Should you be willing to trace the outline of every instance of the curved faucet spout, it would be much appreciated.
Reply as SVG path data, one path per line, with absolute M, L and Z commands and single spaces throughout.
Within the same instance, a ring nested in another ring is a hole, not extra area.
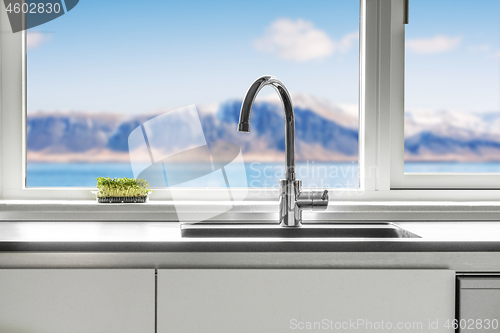
M 245 96 L 241 109 L 238 131 L 243 132 L 250 132 L 250 115 L 253 104 L 257 95 L 262 88 L 267 85 L 271 85 L 277 92 L 281 99 L 285 115 L 285 133 L 286 145 L 285 149 L 286 159 L 286 179 L 280 180 L 279 215 L 279 222 L 282 227 L 300 227 L 302 224 L 302 210 L 307 209 L 315 210 L 322 209 L 326 209 L 328 202 L 328 191 L 316 191 L 302 190 L 302 181 L 295 179 L 295 136 L 294 113 L 290 96 L 283 83 L 273 76 L 262 76 L 255 81 L 250 87 Z
M 284 109 L 285 117 L 285 136 L 286 169 L 286 180 L 295 180 L 295 158 L 294 154 L 295 150 L 295 138 L 294 113 L 291 98 L 286 88 L 282 82 L 273 76 L 263 76 L 259 78 L 251 85 L 246 94 L 241 109 L 238 127 L 238 131 L 243 132 L 250 132 L 250 115 L 253 104 L 257 95 L 262 88 L 267 85 L 271 85 L 276 91 L 280 97 Z

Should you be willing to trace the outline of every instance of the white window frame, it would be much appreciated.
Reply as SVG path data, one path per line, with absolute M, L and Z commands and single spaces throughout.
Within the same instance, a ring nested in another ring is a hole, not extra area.
M 404 0 L 361 0 L 360 14 L 364 19 L 360 20 L 360 95 L 359 156 L 360 189 L 331 189 L 330 201 L 430 201 L 449 200 L 472 201 L 500 201 L 500 177 L 496 176 L 496 181 L 475 186 L 474 179 L 486 179 L 484 175 L 465 176 L 451 175 L 439 190 L 415 190 L 423 184 L 437 184 L 432 175 L 401 175 L 404 149 L 403 143 L 404 89 Z M 26 86 L 23 79 L 26 73 L 26 63 L 24 58 L 25 32 L 14 34 L 0 34 L 0 114 L 1 141 L 0 150 L 0 194 L 2 199 L 95 200 L 88 188 L 26 188 L 24 182 L 26 159 L 26 121 L 25 116 Z M 180 197 L 187 201 L 220 201 L 225 195 L 226 189 L 176 189 L 176 198 Z M 248 189 L 248 201 L 277 201 L 278 195 L 276 190 L 262 189 Z M 156 190 L 151 196 L 151 200 L 172 200 L 171 189 Z M 6 14 L 2 7 L 0 22 L 3 31 L 10 29 Z M 485 190 L 467 189 L 481 187 Z M 460 191 L 453 188 L 465 188 Z
M 391 61 L 392 68 L 391 69 L 392 76 L 390 82 L 390 89 L 391 93 L 390 100 L 391 105 L 390 110 L 390 117 L 391 121 L 390 125 L 391 145 L 391 189 L 435 189 L 439 190 L 446 189 L 500 189 L 500 173 L 404 173 L 404 89 L 405 26 L 404 17 L 405 19 L 408 9 L 403 1 L 393 1 L 392 10 L 397 15 L 391 15 L 392 29 L 392 38 L 387 50 L 391 53 L 387 55 Z

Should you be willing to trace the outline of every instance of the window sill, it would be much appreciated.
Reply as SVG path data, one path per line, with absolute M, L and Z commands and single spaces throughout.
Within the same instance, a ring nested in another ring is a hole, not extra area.
M 212 219 L 216 221 L 229 221 L 272 223 L 278 220 L 278 206 L 276 201 L 218 202 L 186 201 L 151 201 L 145 204 L 99 204 L 94 200 L 0 200 L 0 221 L 59 221 L 63 222 L 82 221 L 136 221 L 177 222 L 176 208 L 189 211 L 192 220 L 197 222 L 199 215 L 203 215 L 218 206 L 232 204 L 232 209 Z M 323 212 L 304 212 L 304 221 L 319 221 L 323 222 L 346 221 L 360 222 L 367 221 L 500 221 L 500 200 L 493 202 L 489 201 L 331 201 L 327 210 Z

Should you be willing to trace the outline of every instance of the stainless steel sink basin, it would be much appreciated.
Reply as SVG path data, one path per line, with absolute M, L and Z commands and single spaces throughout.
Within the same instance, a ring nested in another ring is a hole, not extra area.
M 196 224 L 185 224 L 181 225 L 181 231 L 182 237 L 197 238 L 303 238 L 420 238 L 420 236 L 414 234 L 392 223 L 361 223 L 313 224 L 305 224 L 300 227 L 282 227 L 278 225 L 270 224 L 218 224 L 198 223 Z

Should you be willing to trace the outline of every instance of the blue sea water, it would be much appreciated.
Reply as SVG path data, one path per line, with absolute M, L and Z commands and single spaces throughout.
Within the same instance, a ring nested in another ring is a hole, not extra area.
M 96 177 L 102 177 L 119 178 L 124 177 L 133 178 L 133 174 L 130 163 L 27 163 L 27 187 L 96 187 Z
M 123 177 L 134 178 L 130 164 L 126 163 L 27 163 L 27 187 L 96 187 L 96 177 L 119 178 Z M 302 179 L 304 187 L 319 188 L 359 188 L 358 165 L 355 163 L 321 163 L 310 162 L 296 164 L 297 179 Z M 279 179 L 283 179 L 285 170 L 284 163 L 266 163 L 254 162 L 245 164 L 246 177 L 232 177 L 238 181 L 229 183 L 234 187 L 257 187 L 274 188 L 278 187 Z M 500 163 L 431 163 L 405 163 L 405 172 L 410 173 L 448 172 L 457 173 L 500 173 Z M 195 169 L 196 165 L 184 165 L 180 164 L 176 167 L 179 172 L 190 173 Z
M 410 163 L 406 162 L 404 166 L 405 173 L 500 173 L 500 162 L 475 163 L 451 162 L 412 162 Z
M 96 177 L 119 178 L 123 177 L 134 178 L 133 172 L 129 163 L 27 163 L 27 187 L 96 187 Z M 297 163 L 296 168 L 297 178 L 302 179 L 304 187 L 333 188 L 331 187 L 354 188 L 359 188 L 358 175 L 358 166 L 354 163 L 319 163 L 310 162 L 306 163 Z M 254 162 L 245 164 L 246 175 L 226 174 L 231 180 L 229 184 L 233 187 L 255 187 L 278 188 L 279 180 L 284 178 L 285 168 L 284 163 L 266 163 Z M 176 174 L 176 178 L 191 178 L 188 176 L 199 174 L 197 164 L 178 164 L 169 166 L 169 174 Z M 191 186 L 202 187 L 210 187 L 213 182 L 209 183 L 207 179 L 207 183 L 196 182 Z M 163 180 L 161 167 L 157 172 Z M 200 168 L 205 167 L 200 164 Z M 222 184 L 225 184 L 223 179 Z

